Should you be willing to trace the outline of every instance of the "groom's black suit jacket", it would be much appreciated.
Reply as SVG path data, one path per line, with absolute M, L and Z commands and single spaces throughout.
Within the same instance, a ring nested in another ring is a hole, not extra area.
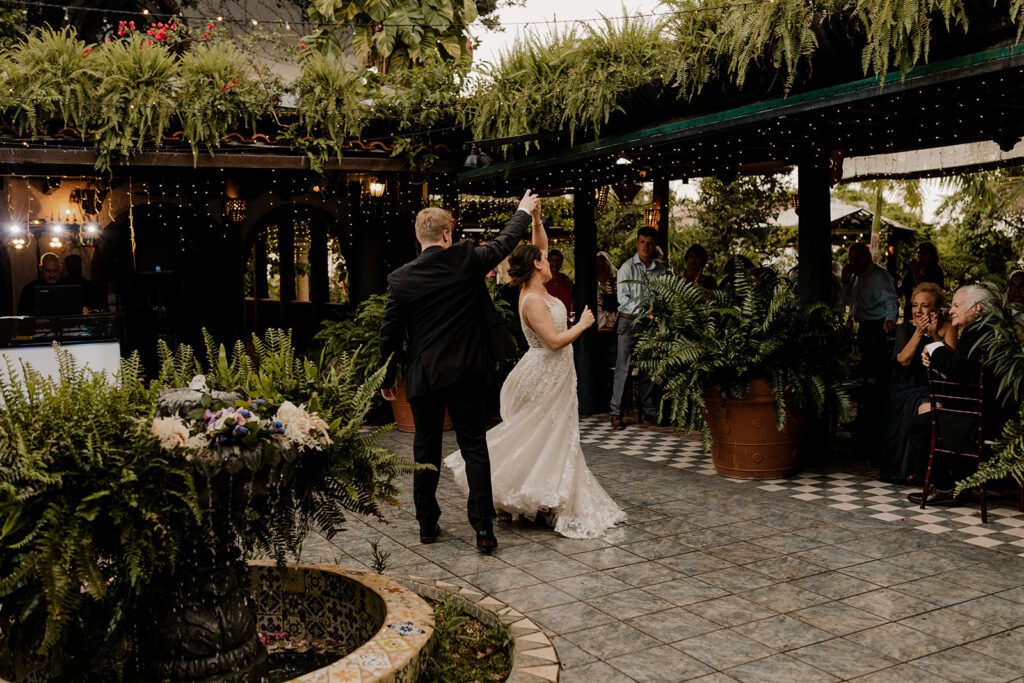
M 531 214 L 520 209 L 493 241 L 478 246 L 462 240 L 447 249 L 432 247 L 424 250 L 417 259 L 392 272 L 388 277 L 389 291 L 381 331 L 381 362 L 400 351 L 404 341 L 408 337 L 408 354 L 404 377 L 406 394 L 410 399 L 432 393 L 493 367 L 497 361 L 515 354 L 515 343 L 504 327 L 487 290 L 483 276 L 498 265 L 524 237 L 532 222 Z M 391 362 L 383 386 L 391 386 L 394 382 L 396 364 Z

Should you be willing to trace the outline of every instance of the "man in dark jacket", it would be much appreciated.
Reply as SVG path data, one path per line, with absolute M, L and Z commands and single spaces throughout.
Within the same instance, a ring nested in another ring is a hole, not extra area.
M 477 246 L 467 241 L 452 243 L 453 218 L 447 211 L 435 208 L 424 209 L 416 217 L 416 236 L 422 250 L 418 258 L 388 275 L 389 292 L 381 330 L 381 361 L 389 363 L 382 394 L 387 401 L 395 399 L 395 362 L 389 362 L 408 338 L 407 366 L 403 377 L 416 428 L 413 450 L 415 462 L 434 466 L 434 470 L 414 473 L 413 491 L 421 543 L 434 543 L 439 532 L 438 523 L 441 512 L 435 496 L 440 471 L 444 414 L 446 405 L 454 423 L 459 446 L 465 462 L 470 492 L 467 503 L 469 520 L 476 531 L 477 548 L 488 553 L 498 546 L 493 531 L 494 511 L 486 436 L 485 374 L 497 361 L 515 353 L 514 342 L 505 330 L 486 288 L 484 276 L 510 254 L 532 224 L 532 213 L 539 210 L 540 199 L 527 191 L 510 222 L 493 241 Z
M 960 333 L 955 351 L 939 340 L 928 344 L 922 354 L 922 362 L 947 380 L 967 384 L 977 384 L 983 368 L 979 359 L 979 350 L 974 348 L 982 334 L 983 327 L 979 320 L 982 305 L 991 299 L 990 291 L 977 285 L 968 285 L 957 290 L 950 305 L 950 320 Z M 944 456 L 938 453 L 933 460 L 927 504 L 941 506 L 958 505 L 963 502 L 951 495 L 955 482 L 967 476 L 973 465 L 968 458 Z M 944 448 L 961 451 L 971 451 L 977 437 L 978 422 L 973 416 L 940 412 L 937 416 L 937 431 Z M 983 433 L 985 439 L 997 439 L 1008 416 L 1007 407 L 997 396 L 996 388 L 998 384 L 994 379 L 991 367 L 984 366 L 985 403 Z M 917 481 L 923 482 L 929 456 L 932 416 L 929 411 L 914 417 L 909 423 L 911 447 L 915 463 Z M 920 504 L 922 493 L 914 493 L 909 496 L 910 501 Z M 939 336 L 932 329 L 933 339 Z

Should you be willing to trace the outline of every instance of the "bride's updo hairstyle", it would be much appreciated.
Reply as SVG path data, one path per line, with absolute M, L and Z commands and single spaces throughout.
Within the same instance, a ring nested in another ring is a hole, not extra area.
M 517 246 L 509 257 L 509 275 L 511 279 L 510 284 L 516 287 L 521 287 L 527 283 L 535 271 L 534 263 L 542 259 L 542 250 L 534 244 L 525 243 Z

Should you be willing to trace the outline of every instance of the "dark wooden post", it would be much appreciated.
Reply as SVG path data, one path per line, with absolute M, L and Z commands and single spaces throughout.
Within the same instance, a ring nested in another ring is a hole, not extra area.
M 321 319 L 323 307 L 329 300 L 328 253 L 328 242 L 330 231 L 328 223 L 331 219 L 327 213 L 316 213 L 311 220 L 310 251 L 309 257 L 310 267 L 310 299 L 312 303 L 314 312 L 314 319 L 317 323 Z
M 821 150 L 807 148 L 802 152 L 798 169 L 798 210 L 799 216 L 798 239 L 798 295 L 803 302 L 830 302 L 832 292 L 830 190 L 830 178 L 827 158 Z
M 658 207 L 657 222 L 658 237 L 657 244 L 664 252 L 664 261 L 669 264 L 669 217 L 671 208 L 669 182 L 669 178 L 657 178 L 653 184 L 653 203 Z
M 579 313 L 586 305 L 596 314 L 597 296 L 597 278 L 596 269 L 597 235 L 596 204 L 593 186 L 584 185 L 574 190 L 574 266 L 575 272 L 574 295 L 574 309 Z M 606 381 L 607 369 L 604 364 L 600 338 L 592 325 L 575 344 L 574 354 L 577 376 L 580 414 L 591 415 L 607 411 Z

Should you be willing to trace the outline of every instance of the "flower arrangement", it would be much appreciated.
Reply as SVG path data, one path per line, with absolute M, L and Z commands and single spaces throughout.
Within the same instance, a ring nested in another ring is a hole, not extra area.
M 210 394 L 190 389 L 200 407 L 191 409 L 184 416 L 180 414 L 162 415 L 154 418 L 150 429 L 164 450 L 183 453 L 186 460 L 192 462 L 198 459 L 205 464 L 222 464 L 245 451 L 261 451 L 276 460 L 278 455 L 290 463 L 303 452 L 322 451 L 331 445 L 330 425 L 317 414 L 286 400 L 271 414 L 273 407 L 267 400 L 258 398 L 247 401 L 224 401 L 216 399 Z M 201 384 L 202 376 L 197 376 L 193 382 Z

